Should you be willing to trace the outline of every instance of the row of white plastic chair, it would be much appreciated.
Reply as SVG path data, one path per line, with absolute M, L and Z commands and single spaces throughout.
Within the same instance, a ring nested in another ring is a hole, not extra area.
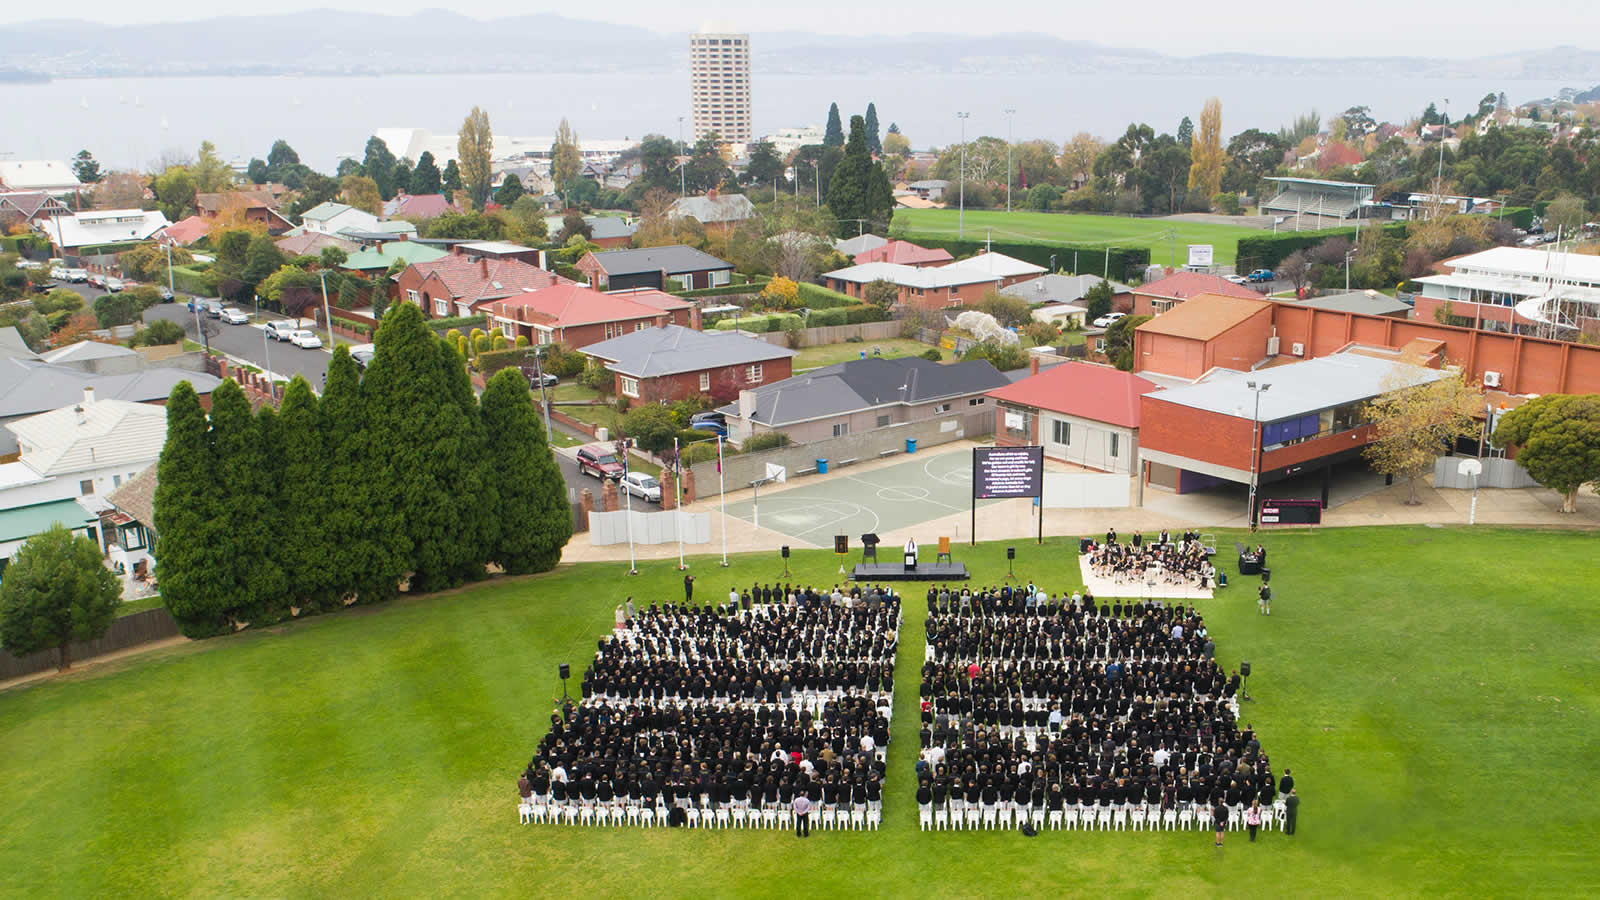
M 1203 804 L 1181 804 L 1176 808 L 1163 809 L 1155 804 L 1122 804 L 1111 806 L 1070 806 L 1057 810 L 1001 804 L 989 805 L 966 804 L 935 807 L 930 804 L 920 807 L 919 819 L 922 830 L 991 830 L 1018 827 L 1029 821 L 1039 830 L 1148 830 L 1211 830 L 1211 808 Z M 1282 815 L 1281 806 L 1262 806 L 1262 831 L 1271 830 L 1279 825 Z M 1245 830 L 1244 807 L 1236 806 L 1231 809 L 1228 830 Z
M 669 808 L 665 806 L 645 806 L 561 804 L 521 801 L 518 806 L 520 824 L 557 824 L 607 827 L 668 827 Z M 729 804 L 713 810 L 690 806 L 684 807 L 686 827 L 716 829 L 791 829 L 795 823 L 792 807 L 772 808 L 755 808 Z M 882 809 L 842 808 L 814 809 L 810 822 L 821 830 L 878 830 L 881 825 Z

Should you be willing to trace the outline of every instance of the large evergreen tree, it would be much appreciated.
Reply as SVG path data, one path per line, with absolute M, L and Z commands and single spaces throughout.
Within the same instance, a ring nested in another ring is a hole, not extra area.
M 192 386 L 186 380 L 175 386 L 168 399 L 166 439 L 158 465 L 158 479 L 154 497 L 154 524 L 157 537 L 152 553 L 159 562 L 162 600 L 187 636 L 200 637 L 219 632 L 228 597 L 220 563 L 220 503 L 213 487 L 216 475 L 206 415 Z
M 549 449 L 525 379 L 515 368 L 505 368 L 491 378 L 482 396 L 482 415 L 487 438 L 487 458 L 494 460 L 496 488 L 488 505 L 499 528 L 489 558 L 509 574 L 515 575 L 546 571 L 554 567 L 572 533 L 571 513 L 566 498 L 565 482 Z
M 226 600 L 224 613 L 240 622 L 249 622 L 263 615 L 272 617 L 287 594 L 283 573 L 274 560 L 269 544 L 276 538 L 269 530 L 269 513 L 262 457 L 262 423 L 253 416 L 249 401 L 236 383 L 225 379 L 212 393 L 210 441 L 214 460 L 210 488 L 216 499 L 219 580 Z
M 368 447 L 369 508 L 378 523 L 375 536 L 382 542 L 384 574 L 410 575 L 413 590 L 437 590 L 459 583 L 461 566 L 457 548 L 464 538 L 463 507 L 481 503 L 482 497 L 454 495 L 457 470 L 473 461 L 464 457 L 461 436 L 469 427 L 461 408 L 453 399 L 437 347 L 439 340 L 427 327 L 420 310 L 410 304 L 398 304 L 386 314 L 374 340 L 378 350 L 363 379 L 362 392 Z
M 374 483 L 370 433 L 365 426 L 365 407 L 358 368 L 343 344 L 334 350 L 318 409 L 319 428 L 327 466 L 328 499 L 324 530 L 332 552 L 329 559 L 330 589 L 334 601 L 378 602 L 394 596 L 403 570 L 386 539 L 400 528 L 395 519 L 404 512 L 378 508 L 373 504 Z
M 419 158 L 415 167 L 412 172 L 411 185 L 412 193 L 420 195 L 440 193 L 442 185 L 441 174 L 431 151 L 424 151 Z
M 441 176 L 441 185 L 444 193 L 451 196 L 456 192 L 464 189 L 464 184 L 456 159 L 449 159 Z
M 273 478 L 267 489 L 274 499 L 274 544 L 277 562 L 287 578 L 289 594 L 295 606 L 317 609 L 330 604 L 340 586 L 332 566 L 336 543 L 326 530 L 330 511 L 328 473 L 332 462 L 328 456 L 317 397 L 303 377 L 297 376 L 288 384 L 270 444 L 265 448 L 267 469 Z
M 85 536 L 73 534 L 57 523 L 41 533 L 28 538 L 13 555 L 0 582 L 0 640 L 8 652 L 20 655 L 48 648 L 58 649 L 58 672 L 71 668 L 70 643 L 103 637 L 113 621 L 122 595 L 120 581 L 104 564 L 100 548 Z
M 826 203 L 840 225 L 841 233 L 856 234 L 864 226 L 874 228 L 886 227 L 893 208 L 892 190 L 881 165 L 873 161 L 867 147 L 866 128 L 863 116 L 852 116 L 850 136 L 845 145 L 843 157 L 828 182 Z M 852 220 L 866 220 L 860 223 Z
M 459 534 L 450 563 L 452 583 L 484 577 L 486 560 L 498 534 L 499 526 L 489 501 L 491 486 L 497 477 L 498 461 L 489 453 L 480 408 L 463 358 L 454 347 L 441 340 L 434 341 L 446 398 L 459 409 L 462 423 L 453 437 L 455 447 L 444 446 L 440 448 L 453 456 L 444 472 L 447 493 L 462 500 L 457 509 L 460 519 Z
M 869 102 L 865 116 L 866 138 L 869 152 L 879 155 L 882 151 L 882 146 L 879 121 L 875 103 Z
M 394 196 L 393 175 L 397 159 L 383 140 L 374 135 L 370 137 L 365 147 L 363 160 L 361 166 L 361 173 L 374 180 L 383 199 L 388 200 Z
M 835 101 L 830 107 L 823 144 L 826 147 L 832 146 L 836 147 L 845 145 L 845 137 L 838 105 Z

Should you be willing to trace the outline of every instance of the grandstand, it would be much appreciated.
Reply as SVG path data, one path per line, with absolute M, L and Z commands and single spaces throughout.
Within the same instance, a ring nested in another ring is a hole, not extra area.
M 1362 217 L 1364 207 L 1372 203 L 1374 189 L 1372 185 L 1358 183 L 1287 177 L 1270 177 L 1262 180 L 1278 183 L 1278 194 L 1260 204 L 1260 212 L 1284 217 L 1281 224 L 1296 230 L 1338 226 L 1350 219 Z

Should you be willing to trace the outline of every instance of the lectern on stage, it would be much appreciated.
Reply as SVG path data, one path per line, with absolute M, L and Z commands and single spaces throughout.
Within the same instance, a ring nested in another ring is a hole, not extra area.
M 965 564 L 953 562 L 943 554 L 932 564 L 919 560 L 920 552 L 915 538 L 908 539 L 904 545 L 901 563 L 878 563 L 875 548 L 880 541 L 877 534 L 862 534 L 862 541 L 864 549 L 862 562 L 855 567 L 851 577 L 855 581 L 962 581 L 970 578 Z M 948 547 L 948 538 L 940 538 L 940 548 Z

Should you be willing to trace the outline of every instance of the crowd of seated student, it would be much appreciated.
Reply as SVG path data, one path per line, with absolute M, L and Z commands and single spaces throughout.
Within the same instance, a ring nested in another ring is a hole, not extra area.
M 1240 812 L 1258 799 L 1270 810 L 1277 791 L 1268 760 L 1250 728 L 1237 726 L 1239 676 L 1218 666 L 1203 617 L 1191 606 L 1148 600 L 1097 604 L 1092 597 L 1073 596 L 1060 603 L 1018 604 L 983 590 L 970 606 L 931 614 L 926 624 L 929 648 L 921 679 L 922 715 L 917 789 L 925 826 L 1002 827 L 1031 820 L 1036 826 L 1184 827 L 1209 821 L 1217 802 Z
M 600 641 L 594 660 L 582 678 L 581 703 L 552 715 L 551 726 L 518 782 L 524 820 L 593 824 L 686 825 L 708 827 L 777 827 L 789 823 L 795 794 L 803 790 L 815 806 L 814 820 L 824 827 L 874 827 L 880 819 L 901 600 L 890 589 L 852 587 L 853 595 L 801 591 L 746 605 L 737 592 L 716 605 L 653 605 L 635 612 L 615 633 Z
M 1193 585 L 1203 588 L 1208 587 L 1216 574 L 1196 531 L 1185 532 L 1176 542 L 1164 529 L 1154 541 L 1145 541 L 1141 533 L 1135 532 L 1129 540 L 1121 542 L 1113 528 L 1107 532 L 1103 543 L 1090 542 L 1087 549 L 1092 572 L 1099 577 L 1112 579 L 1116 583 L 1156 583 Z

